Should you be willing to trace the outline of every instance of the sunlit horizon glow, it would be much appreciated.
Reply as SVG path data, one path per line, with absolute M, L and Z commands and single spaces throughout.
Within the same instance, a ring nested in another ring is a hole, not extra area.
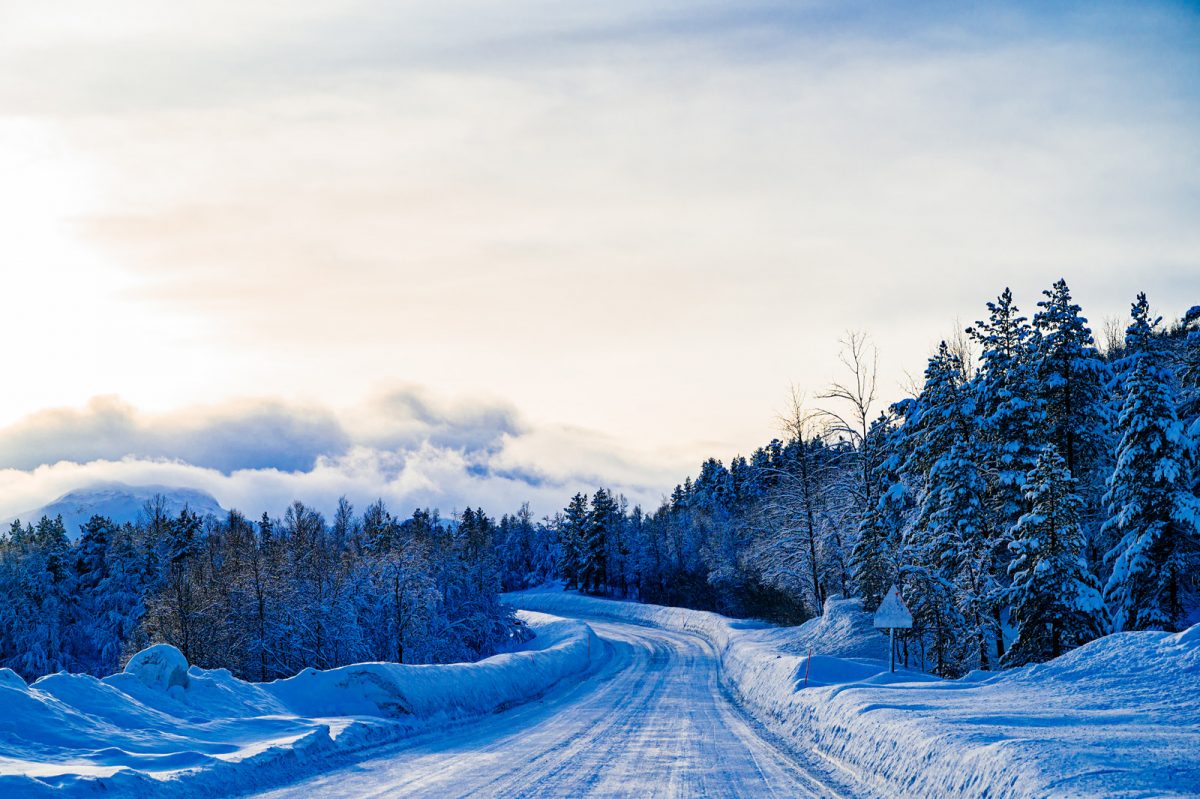
M 710 455 L 727 460 L 771 439 L 790 384 L 813 396 L 838 375 L 838 340 L 849 328 L 868 332 L 880 349 L 881 404 L 898 398 L 937 341 L 982 315 L 985 303 L 1008 285 L 1031 316 L 1041 290 L 1065 276 L 1096 331 L 1144 289 L 1158 312 L 1172 319 L 1200 301 L 1200 13 L 1187 3 L 1103 4 L 965 11 L 956 4 L 699 3 L 509 4 L 330 3 L 56 4 L 54 10 L 0 0 L 0 295 L 6 300 L 8 389 L 0 398 L 0 516 L 22 512 L 89 480 L 175 481 L 212 490 L 221 502 L 277 509 L 293 495 L 326 505 L 339 494 L 508 512 L 529 498 L 541 513 L 604 481 L 650 504 Z M 224 461 L 198 444 L 209 438 L 237 455 Z M 269 437 L 260 459 L 240 443 Z

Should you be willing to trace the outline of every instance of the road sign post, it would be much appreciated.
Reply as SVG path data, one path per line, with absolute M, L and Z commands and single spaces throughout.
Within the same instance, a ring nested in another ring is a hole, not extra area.
M 878 629 L 889 629 L 890 671 L 895 672 L 895 654 L 894 635 L 895 629 L 908 629 L 912 627 L 913 621 L 911 613 L 905 604 L 896 585 L 892 586 L 874 615 L 874 626 Z

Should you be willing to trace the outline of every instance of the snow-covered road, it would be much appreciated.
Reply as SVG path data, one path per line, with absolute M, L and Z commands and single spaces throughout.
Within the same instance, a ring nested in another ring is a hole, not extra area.
M 1045 664 L 945 681 L 912 671 L 887 672 L 882 639 L 857 600 L 828 600 L 822 616 L 788 629 L 709 613 L 540 590 L 509 595 L 536 638 L 519 648 L 476 662 L 426 667 L 368 662 L 257 685 L 238 680 L 227 671 L 189 667 L 181 652 L 162 643 L 137 654 L 123 672 L 103 678 L 61 672 L 29 684 L 10 671 L 0 669 L 0 796 L 58 799 L 99 795 L 191 799 L 269 791 L 272 796 L 562 797 L 567 796 L 925 796 L 946 799 L 1200 797 L 1200 625 L 1182 633 L 1130 632 L 1106 636 Z M 723 695 L 724 686 L 737 691 L 738 705 Z
M 775 744 L 726 697 L 720 686 L 717 659 L 710 645 L 698 636 L 620 623 L 589 620 L 606 648 L 592 674 L 576 685 L 552 691 L 540 700 L 449 730 L 427 734 L 371 755 L 368 759 L 265 794 L 272 797 L 566 797 L 589 796 L 667 797 L 820 797 L 861 795 L 861 789 L 847 787 L 846 778 L 819 761 L 810 763 Z

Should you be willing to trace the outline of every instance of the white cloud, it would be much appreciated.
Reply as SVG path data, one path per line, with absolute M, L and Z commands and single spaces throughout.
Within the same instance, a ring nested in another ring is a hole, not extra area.
M 446 512 L 477 505 L 494 514 L 514 511 L 525 500 L 540 514 L 553 514 L 576 491 L 588 492 L 604 484 L 627 495 L 633 501 L 655 506 L 675 475 L 645 465 L 635 453 L 625 453 L 612 441 L 581 430 L 533 428 L 520 422 L 509 408 L 462 401 L 450 402 L 413 387 L 392 391 L 345 413 L 321 408 L 290 408 L 277 403 L 244 401 L 221 407 L 192 409 L 168 415 L 144 414 L 114 398 L 100 398 L 83 408 L 45 411 L 0 432 L 0 489 L 0 519 L 25 512 L 76 488 L 108 482 L 192 487 L 208 491 L 222 504 L 255 515 L 264 510 L 277 514 L 295 498 L 329 511 L 343 494 L 360 506 L 381 497 L 399 513 L 430 505 Z M 12 468 L 14 455 L 26 461 L 25 468 Z
M 22 132 L 0 154 L 19 182 L 0 182 L 0 208 L 17 209 L 26 237 L 0 237 L 0 262 L 22 264 L 0 276 L 24 335 L 9 364 L 24 389 L 0 396 L 0 417 L 11 419 L 109 392 L 123 396 L 175 431 L 168 447 L 153 420 L 129 433 L 143 452 L 234 469 L 179 439 L 178 409 L 253 394 L 275 397 L 288 408 L 351 407 L 359 397 L 405 380 L 462 396 L 502 395 L 487 417 L 448 419 L 429 442 L 444 449 L 474 446 L 497 430 L 507 443 L 482 442 L 514 474 L 535 456 L 517 453 L 543 440 L 543 470 L 586 474 L 629 451 L 655 475 L 763 443 L 789 381 L 815 394 L 834 376 L 838 335 L 845 328 L 867 329 L 881 342 L 884 392 L 912 372 L 955 317 L 970 321 L 1007 284 L 1028 313 L 1042 289 L 1064 274 L 1093 320 L 1120 313 L 1140 288 L 1172 315 L 1200 295 L 1200 164 L 1195 11 L 1170 5 L 977 10 L 962 6 L 746 2 L 565 4 L 534 1 L 511 3 L 224 3 L 155 7 L 132 1 L 49 16 L 26 4 L 0 30 L 0 103 Z M 352 446 L 413 448 L 426 429 L 339 411 L 346 447 L 301 445 L 297 458 L 344 457 Z M 80 459 L 125 455 L 90 439 L 63 449 Z M 610 438 L 550 444 L 566 428 L 605 430 Z

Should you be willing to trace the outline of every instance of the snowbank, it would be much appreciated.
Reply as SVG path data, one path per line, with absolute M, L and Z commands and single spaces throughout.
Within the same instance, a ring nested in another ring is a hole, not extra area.
M 886 642 L 854 601 L 829 601 L 823 616 L 796 628 L 772 628 L 702 612 L 596 599 L 558 592 L 526 592 L 508 596 L 516 606 L 573 616 L 633 621 L 698 634 L 710 641 L 719 655 L 726 686 L 761 723 L 801 748 L 812 751 L 855 774 L 884 796 L 1013 798 L 1068 797 L 1200 796 L 1200 625 L 1182 633 L 1121 633 L 1093 642 L 1050 663 L 994 674 L 976 672 L 958 681 L 944 681 L 914 672 L 887 673 Z
M 536 636 L 526 647 L 475 663 L 428 666 L 368 663 L 320 672 L 310 669 L 288 679 L 262 684 L 242 682 L 226 671 L 192 668 L 175 648 L 159 644 L 135 655 L 124 672 L 104 679 L 61 673 L 28 684 L 8 669 L 0 669 L 0 796 L 70 796 L 105 792 L 118 795 L 190 796 L 271 784 L 368 746 L 388 742 L 442 723 L 488 714 L 539 696 L 561 681 L 584 674 L 593 654 L 602 652 L 586 624 L 523 611 L 520 615 Z

